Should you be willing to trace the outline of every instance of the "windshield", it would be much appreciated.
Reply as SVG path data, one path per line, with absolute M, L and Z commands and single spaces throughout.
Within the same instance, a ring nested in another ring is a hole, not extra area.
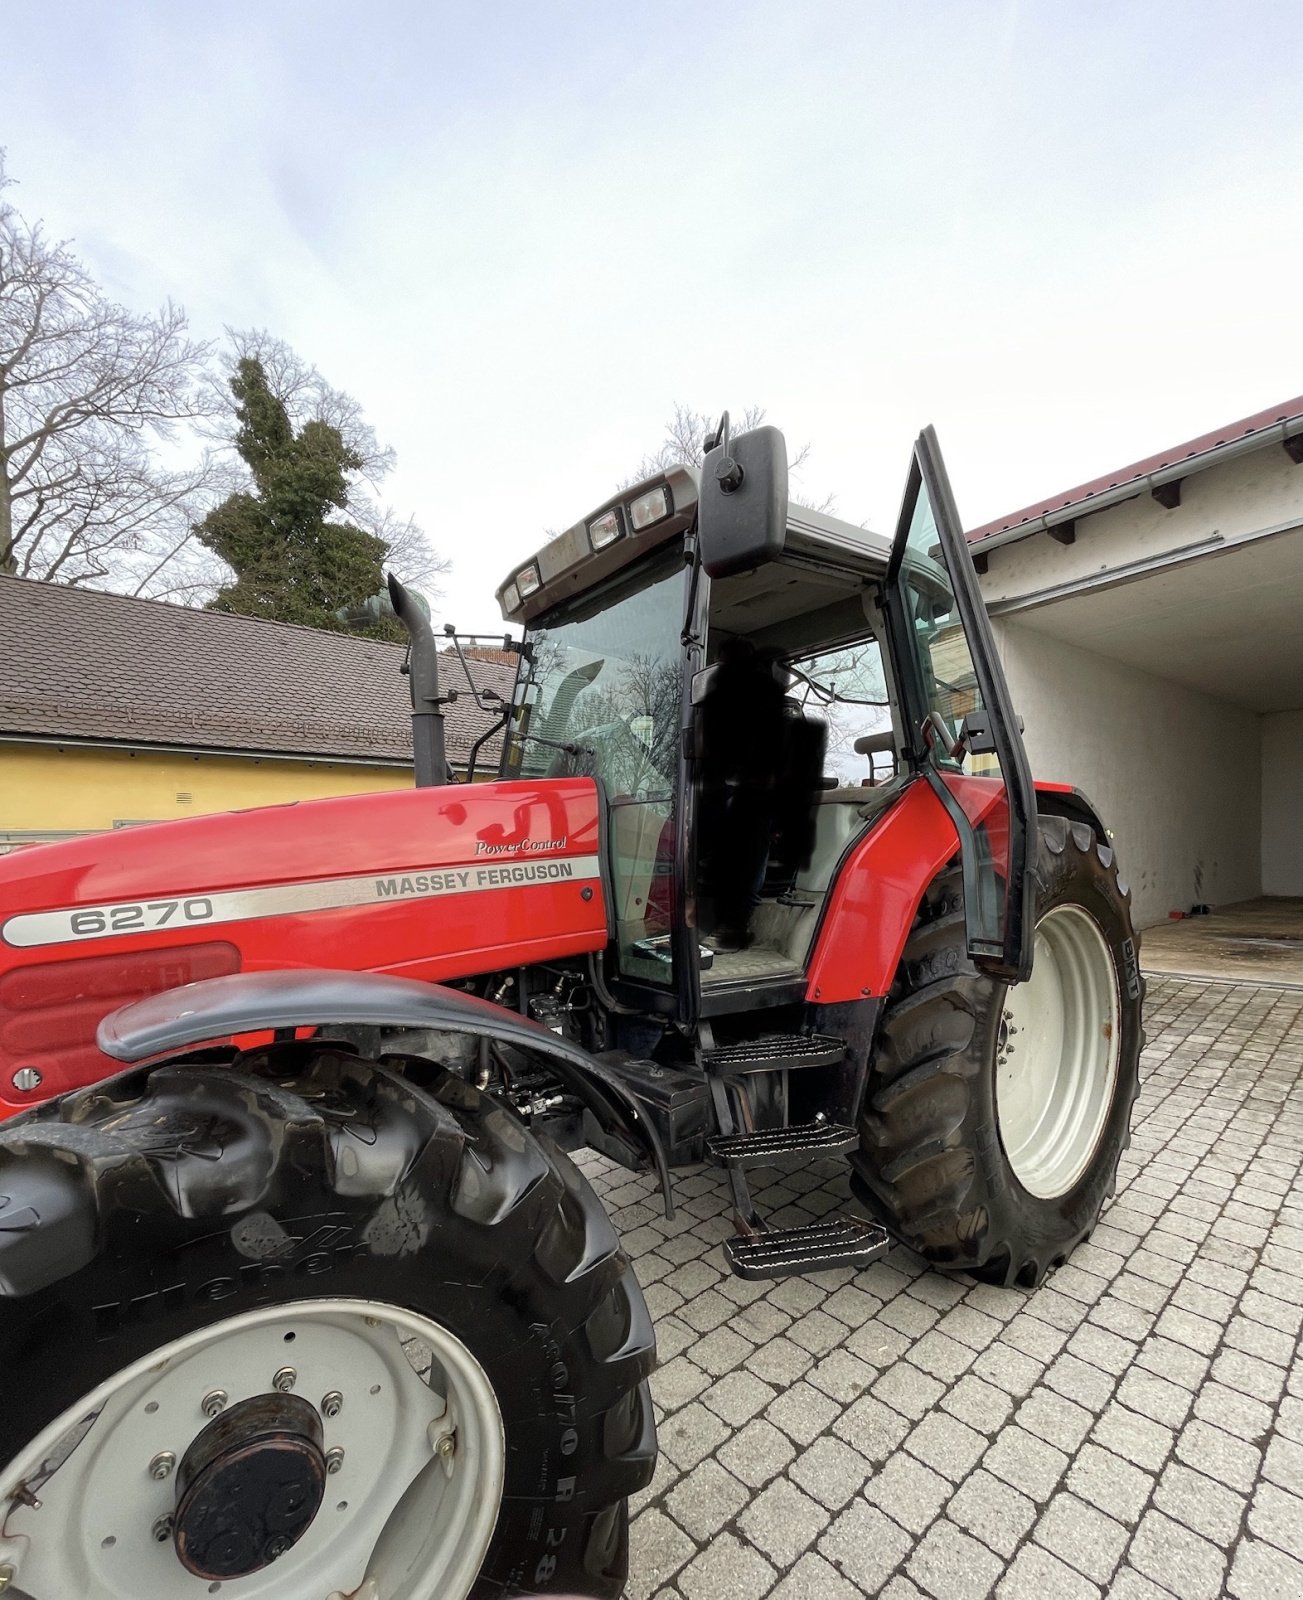
M 676 912 L 673 811 L 681 713 L 682 643 L 686 569 L 677 550 L 604 592 L 550 616 L 549 625 L 530 631 L 530 662 L 523 668 L 504 759 L 504 775 L 525 777 L 592 776 L 602 781 L 607 802 L 608 846 L 616 933 L 615 966 L 623 977 L 668 988 L 673 981 L 672 930 Z
M 674 785 L 680 712 L 684 566 L 678 557 L 657 563 L 598 599 L 589 598 L 528 635 L 532 661 L 523 668 L 504 758 L 506 775 L 523 777 L 594 776 L 603 781 L 609 799 L 671 797 Z

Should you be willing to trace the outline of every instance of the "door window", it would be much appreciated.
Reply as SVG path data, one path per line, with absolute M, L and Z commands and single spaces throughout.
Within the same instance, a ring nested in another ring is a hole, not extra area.
M 805 715 L 822 719 L 828 725 L 824 773 L 837 779 L 838 786 L 858 786 L 866 776 L 883 776 L 893 766 L 891 749 L 878 752 L 876 766 L 873 754 L 855 750 L 856 741 L 883 735 L 887 744 L 892 730 L 891 710 L 879 640 L 870 634 L 858 641 L 792 660 L 794 682 L 789 694 L 801 704 Z
M 1030 878 L 1026 870 L 1028 827 L 1035 814 L 1034 793 L 1022 743 L 934 435 L 927 429 L 916 448 L 889 572 L 895 617 L 905 636 L 903 672 L 910 701 L 914 750 L 955 823 L 961 842 L 969 952 L 980 964 L 1004 977 L 1025 976 L 1030 970 Z

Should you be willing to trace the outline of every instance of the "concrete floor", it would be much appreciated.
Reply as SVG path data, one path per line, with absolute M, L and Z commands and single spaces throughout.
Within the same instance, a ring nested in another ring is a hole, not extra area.
M 1264 897 L 1215 908 L 1213 915 L 1170 921 L 1147 928 L 1141 934 L 1141 965 L 1150 973 L 1303 987 L 1303 898 Z
M 664 1219 L 650 1183 L 588 1153 L 581 1160 L 620 1228 L 656 1319 L 661 1365 L 651 1384 L 660 1422 L 661 1461 L 651 1487 L 635 1499 L 627 1600 L 1152 1600 L 1296 1600 L 1303 1595 L 1303 1294 L 1303 992 L 1155 977 L 1150 980 L 1142 1085 L 1117 1193 L 1090 1241 L 1038 1291 L 1001 1290 L 932 1271 L 902 1248 L 857 1274 L 847 1269 L 773 1283 L 744 1283 L 726 1272 L 718 1243 L 731 1232 L 726 1184 L 713 1168 L 677 1174 L 678 1217 Z M 758 1202 L 781 1224 L 810 1221 L 846 1204 L 845 1165 L 826 1163 L 756 1181 Z

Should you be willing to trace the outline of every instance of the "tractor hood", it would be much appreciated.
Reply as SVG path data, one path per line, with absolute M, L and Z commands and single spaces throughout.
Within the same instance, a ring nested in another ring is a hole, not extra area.
M 12 1087 L 14 1073 L 27 1066 L 41 1073 L 39 1099 L 104 1075 L 93 1041 L 98 1020 L 124 1002 L 178 984 L 234 972 L 306 967 L 373 971 L 428 980 L 446 979 L 602 949 L 608 941 L 597 786 L 586 778 L 448 786 L 353 796 L 168 822 L 24 850 L 0 859 L 0 1112 L 28 1102 Z

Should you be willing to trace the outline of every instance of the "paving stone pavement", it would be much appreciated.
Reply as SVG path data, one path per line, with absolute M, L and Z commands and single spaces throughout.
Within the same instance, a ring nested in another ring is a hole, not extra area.
M 653 1380 L 662 1454 L 653 1484 L 634 1501 L 628 1600 L 838 1600 L 864 1595 L 942 1600 L 1071 1600 L 1107 1594 L 1119 1600 L 1299 1600 L 1303 1595 L 1303 1275 L 1303 991 L 1151 978 L 1140 1099 L 1116 1194 L 1090 1240 L 1037 1292 L 1007 1290 L 932 1271 L 901 1247 L 865 1270 L 750 1284 L 728 1274 L 718 1244 L 731 1232 L 723 1176 L 708 1167 L 678 1173 L 676 1218 L 665 1221 L 649 1182 L 587 1152 L 580 1160 L 622 1230 L 656 1321 L 661 1365 Z M 803 1223 L 845 1202 L 845 1169 L 825 1162 L 797 1173 L 756 1175 L 760 1206 L 779 1222 Z

